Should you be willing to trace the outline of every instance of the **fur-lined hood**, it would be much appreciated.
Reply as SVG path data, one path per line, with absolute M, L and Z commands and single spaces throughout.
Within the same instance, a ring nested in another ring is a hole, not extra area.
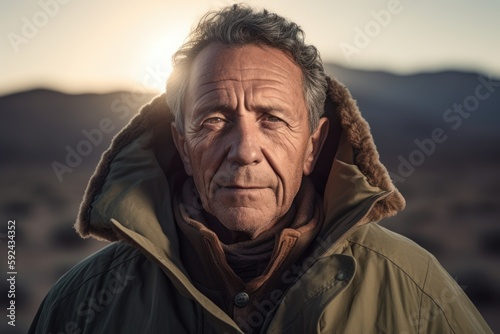
M 169 180 L 175 174 L 183 170 L 183 165 L 174 145 L 170 131 L 170 124 L 173 119 L 163 93 L 143 107 L 140 112 L 114 139 L 109 149 L 104 153 L 86 190 L 75 227 L 82 237 L 92 237 L 113 241 L 121 239 L 115 226 L 117 222 L 145 237 L 162 248 L 170 246 L 171 234 L 176 234 L 174 226 L 164 226 L 166 222 L 173 222 L 171 211 L 171 198 Z M 379 220 L 395 214 L 404 208 L 406 202 L 393 184 L 386 169 L 381 163 L 368 126 L 347 89 L 335 79 L 329 79 L 328 94 L 325 104 L 325 116 L 330 119 L 330 131 L 311 177 L 319 194 L 323 195 L 327 229 L 331 229 L 335 220 L 366 199 L 377 196 L 365 214 L 362 223 Z M 346 231 L 353 226 L 347 226 Z

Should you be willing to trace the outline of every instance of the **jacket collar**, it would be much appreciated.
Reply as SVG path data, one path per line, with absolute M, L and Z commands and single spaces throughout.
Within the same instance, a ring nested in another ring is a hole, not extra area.
M 183 173 L 182 162 L 175 148 L 170 131 L 170 124 L 173 119 L 163 93 L 143 107 L 140 112 L 114 139 L 110 147 L 103 155 L 87 187 L 80 209 L 75 227 L 82 237 L 92 237 L 113 241 L 120 239 L 110 219 L 114 219 L 126 227 L 144 236 L 166 251 L 170 247 L 178 247 L 174 224 L 160 224 L 172 220 L 171 201 L 172 180 L 177 173 Z M 375 221 L 391 216 L 404 208 L 405 201 L 393 184 L 386 169 L 381 163 L 367 123 L 362 117 L 355 103 L 347 89 L 335 79 L 328 79 L 328 93 L 325 105 L 325 116 L 330 119 L 330 131 L 311 178 L 317 190 L 324 198 L 325 219 L 324 232 L 333 231 L 338 218 L 365 200 L 384 192 L 384 197 L 374 203 L 365 214 L 364 222 Z

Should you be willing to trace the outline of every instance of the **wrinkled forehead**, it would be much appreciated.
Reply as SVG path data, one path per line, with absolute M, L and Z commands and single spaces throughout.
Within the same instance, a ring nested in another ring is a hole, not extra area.
M 208 82 L 217 82 L 223 80 L 237 80 L 241 81 L 260 80 L 280 81 L 291 85 L 294 84 L 302 85 L 302 72 L 300 68 L 290 56 L 283 51 L 278 49 L 266 46 L 251 44 L 239 46 L 229 46 L 218 44 L 210 44 L 201 51 L 196 57 L 192 65 L 190 75 L 190 87 Z

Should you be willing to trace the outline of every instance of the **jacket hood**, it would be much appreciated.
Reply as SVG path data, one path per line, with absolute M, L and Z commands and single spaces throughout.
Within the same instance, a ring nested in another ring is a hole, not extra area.
M 170 128 L 173 117 L 166 102 L 164 94 L 156 97 L 140 111 L 121 132 L 116 135 L 110 147 L 103 155 L 87 187 L 80 209 L 75 227 L 81 236 L 114 241 L 121 239 L 117 230 L 117 225 L 122 225 L 148 240 L 157 247 L 165 250 L 176 246 L 172 236 L 177 234 L 173 223 L 166 227 L 164 222 L 173 221 L 171 206 L 171 198 L 169 180 L 176 174 L 184 172 L 183 165 L 172 139 Z M 380 198 L 371 205 L 362 222 L 377 221 L 395 214 L 405 206 L 405 201 L 393 184 L 386 169 L 381 163 L 369 127 L 347 89 L 336 80 L 328 78 L 328 96 L 325 102 L 325 116 L 330 119 L 329 133 L 313 172 L 310 176 L 318 192 L 324 198 L 325 224 L 332 224 L 340 216 L 365 199 L 378 195 Z

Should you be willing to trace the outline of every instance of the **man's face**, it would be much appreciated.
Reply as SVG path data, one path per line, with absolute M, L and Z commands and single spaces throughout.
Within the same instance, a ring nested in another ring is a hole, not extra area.
M 310 174 L 328 129 L 326 118 L 322 118 L 319 127 L 312 135 L 309 130 L 308 115 L 303 92 L 303 82 L 301 70 L 288 55 L 275 48 L 253 45 L 230 47 L 210 44 L 194 59 L 185 100 L 184 118 L 185 124 L 183 134 L 172 125 L 175 143 L 184 163 L 186 173 L 193 176 L 205 210 L 213 215 L 229 230 L 246 233 L 251 239 L 269 228 L 288 211 L 299 189 L 303 175 Z

